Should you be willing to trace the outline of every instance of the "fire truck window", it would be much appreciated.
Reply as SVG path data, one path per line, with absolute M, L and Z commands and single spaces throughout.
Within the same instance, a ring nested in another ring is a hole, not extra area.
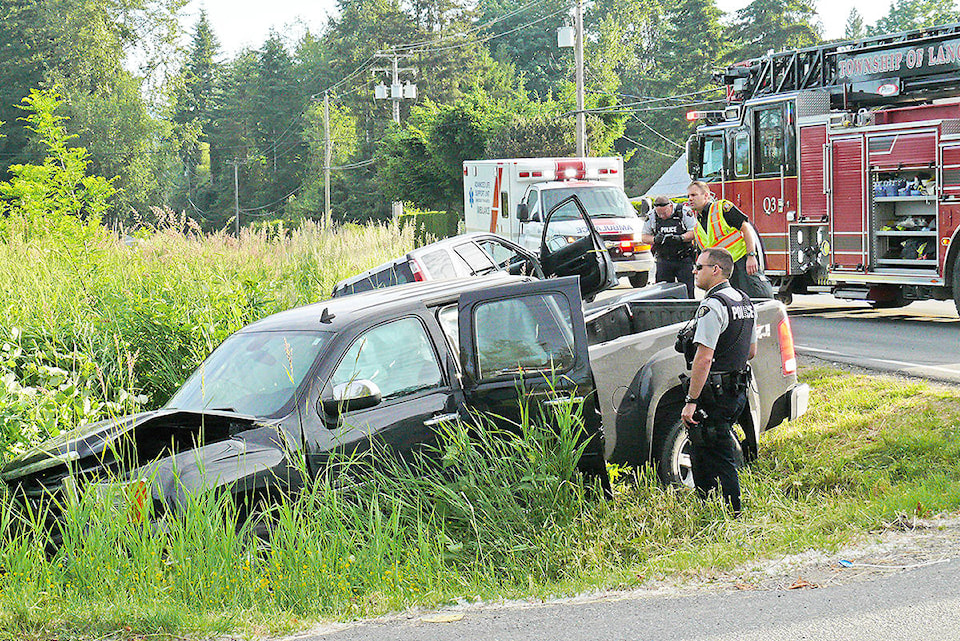
M 734 167 L 736 177 L 746 177 L 750 175 L 749 140 L 749 134 L 745 131 L 739 131 L 734 138 Z
M 782 105 L 778 105 L 768 108 L 756 110 L 757 136 L 757 143 L 758 147 L 757 154 L 758 164 L 756 170 L 757 175 L 779 175 L 781 168 L 784 163 L 784 126 Z
M 707 179 L 714 178 L 721 178 L 723 166 L 723 141 L 721 137 L 707 137 L 704 140 L 702 177 Z

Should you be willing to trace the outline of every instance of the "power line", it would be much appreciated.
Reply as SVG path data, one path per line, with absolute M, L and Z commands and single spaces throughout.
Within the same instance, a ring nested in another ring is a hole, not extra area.
M 685 149 L 684 145 L 682 145 L 668 138 L 646 123 L 642 120 L 634 113 L 633 118 L 650 131 L 663 140 L 672 145 L 681 149 Z
M 637 146 L 664 157 L 676 160 L 675 157 L 650 147 L 623 135 L 621 138 Z

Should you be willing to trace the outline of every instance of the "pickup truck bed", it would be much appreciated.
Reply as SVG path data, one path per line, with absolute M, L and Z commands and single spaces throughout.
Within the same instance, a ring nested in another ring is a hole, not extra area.
M 685 457 L 686 437 L 679 420 L 683 395 L 678 376 L 686 371 L 684 359 L 674 348 L 677 332 L 693 315 L 699 303 L 693 300 L 640 300 L 613 304 L 609 307 L 590 310 L 585 317 L 591 363 L 602 417 L 607 461 L 632 465 L 653 462 L 663 480 L 688 482 Z M 745 434 L 741 444 L 747 460 L 756 456 L 760 433 L 804 413 L 809 392 L 806 385 L 798 385 L 788 318 L 783 304 L 775 301 L 757 302 L 758 351 L 751 363 L 752 381 L 748 394 L 749 404 L 740 422 Z

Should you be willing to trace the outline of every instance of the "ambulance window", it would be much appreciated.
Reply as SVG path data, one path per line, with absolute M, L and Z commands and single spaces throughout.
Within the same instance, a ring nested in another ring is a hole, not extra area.
M 540 221 L 542 217 L 540 211 L 540 206 L 539 191 L 535 189 L 531 189 L 528 193 L 526 203 L 527 201 L 529 216 L 531 221 Z
M 736 177 L 748 177 L 750 172 L 749 143 L 749 135 L 747 131 L 738 131 L 734 137 L 734 167 Z
M 716 136 L 712 136 L 704 138 L 702 178 L 720 178 L 723 167 L 723 141 L 722 137 Z
M 780 104 L 774 106 L 755 110 L 757 138 L 757 161 L 756 174 L 779 175 L 781 168 L 784 164 L 785 150 L 783 108 Z
M 509 217 L 509 203 L 508 192 L 502 191 L 500 195 L 501 199 L 501 217 L 505 218 Z

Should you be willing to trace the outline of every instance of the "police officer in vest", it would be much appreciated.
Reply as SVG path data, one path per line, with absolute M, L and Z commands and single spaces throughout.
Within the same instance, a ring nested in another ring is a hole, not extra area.
M 735 262 L 735 268 L 731 280 L 732 285 L 754 299 L 773 298 L 773 287 L 759 268 L 758 252 L 755 242 L 756 235 L 745 214 L 729 201 L 722 199 L 715 199 L 707 184 L 701 181 L 695 181 L 689 185 L 687 192 L 688 202 L 697 217 L 696 237 L 696 245 L 701 250 L 708 247 L 720 247 L 729 251 Z
M 741 511 L 740 489 L 737 468 L 736 442 L 732 427 L 746 406 L 746 392 L 750 376 L 747 361 L 755 356 L 757 345 L 754 307 L 747 295 L 731 286 L 728 279 L 735 268 L 731 253 L 721 248 L 707 248 L 697 257 L 694 269 L 696 283 L 706 294 L 691 324 L 679 333 L 677 346 L 687 357 L 689 384 L 681 417 L 688 430 L 691 446 L 691 465 L 695 486 L 703 498 L 719 484 L 723 495 L 736 515 Z
M 651 245 L 656 258 L 656 281 L 669 283 L 676 282 L 686 285 L 688 298 L 694 298 L 694 282 L 692 270 L 694 256 L 693 243 L 697 223 L 693 216 L 684 212 L 680 205 L 675 205 L 667 196 L 657 196 L 653 202 L 653 208 L 644 223 L 641 235 L 642 242 Z

